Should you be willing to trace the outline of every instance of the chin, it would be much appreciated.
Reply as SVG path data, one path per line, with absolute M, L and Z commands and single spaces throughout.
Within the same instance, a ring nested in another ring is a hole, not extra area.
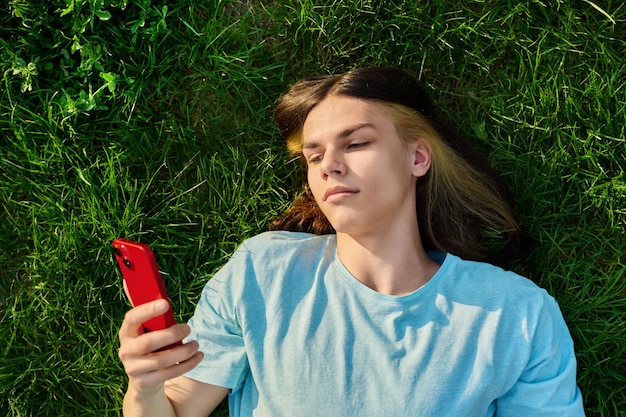
M 342 212 L 340 216 L 335 213 L 334 217 L 332 213 L 324 214 L 332 227 L 336 233 L 351 234 L 359 234 L 372 228 L 372 222 L 364 220 L 363 212 L 347 211 L 349 212 Z
M 336 233 L 354 235 L 361 233 L 364 229 L 363 225 L 358 226 L 353 223 L 349 222 L 331 222 L 331 226 L 332 226 Z

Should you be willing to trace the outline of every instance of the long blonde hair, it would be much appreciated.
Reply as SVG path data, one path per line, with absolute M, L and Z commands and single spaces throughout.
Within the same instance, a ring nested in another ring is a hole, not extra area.
M 290 150 L 294 155 L 302 156 L 302 127 L 310 109 L 330 94 L 345 95 L 370 100 L 394 123 L 404 141 L 426 140 L 431 147 L 432 159 L 430 171 L 416 184 L 417 202 L 416 213 L 423 243 L 426 248 L 452 253 L 466 259 L 496 262 L 518 256 L 520 252 L 521 230 L 513 214 L 512 204 L 503 181 L 470 145 L 438 115 L 426 93 L 411 74 L 394 68 L 362 68 L 344 74 L 306 79 L 296 84 L 279 99 L 275 114 L 278 124 Z M 317 234 L 333 233 L 332 227 L 315 202 L 306 184 L 289 210 L 272 223 L 271 228 L 275 230 L 304 231 Z

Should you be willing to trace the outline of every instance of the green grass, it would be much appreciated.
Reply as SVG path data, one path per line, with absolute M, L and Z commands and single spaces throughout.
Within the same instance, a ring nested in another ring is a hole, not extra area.
M 270 219 L 286 207 L 301 181 L 284 149 L 271 117 L 275 99 L 293 82 L 307 75 L 344 71 L 360 65 L 398 65 L 416 72 L 444 111 L 488 156 L 513 189 L 523 226 L 534 241 L 528 260 L 510 265 L 549 290 L 559 302 L 575 340 L 579 363 L 579 378 L 588 416 L 626 416 L 626 58 L 626 6 L 620 1 L 397 1 L 313 2 L 97 0 L 10 0 L 0 19 L 0 335 L 0 414 L 11 416 L 119 415 L 126 380 L 117 356 L 117 329 L 127 307 L 109 248 L 111 240 L 120 235 L 152 244 L 180 319 L 188 319 L 203 285 L 242 240 L 265 229 Z

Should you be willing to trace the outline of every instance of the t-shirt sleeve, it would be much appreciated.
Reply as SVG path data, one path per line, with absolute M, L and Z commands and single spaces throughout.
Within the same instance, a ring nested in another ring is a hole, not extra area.
M 245 279 L 245 251 L 239 250 L 233 256 L 208 282 L 203 291 L 193 316 L 188 323 L 191 328 L 191 333 L 185 340 L 196 340 L 199 344 L 200 350 L 205 355 L 201 363 L 184 375 L 195 380 L 236 390 L 244 379 L 249 367 L 241 326 L 238 320 L 236 308 L 237 292 L 237 281 Z
M 574 353 L 573 342 L 562 315 L 557 304 L 552 297 L 546 295 L 543 305 L 533 329 L 531 328 L 532 346 L 527 366 L 511 390 L 497 400 L 497 409 L 496 416 L 501 417 L 516 417 L 520 416 L 531 417 L 577 417 L 584 416 L 581 394 L 576 382 L 576 361 Z

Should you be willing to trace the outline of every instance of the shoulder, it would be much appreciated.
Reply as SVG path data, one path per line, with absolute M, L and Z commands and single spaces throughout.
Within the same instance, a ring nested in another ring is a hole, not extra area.
M 327 248 L 334 246 L 334 235 L 318 236 L 312 234 L 280 231 L 281 232 L 265 232 L 245 240 L 240 245 L 225 264 L 221 266 L 207 282 L 204 292 L 208 297 L 216 297 L 220 296 L 237 301 L 247 292 L 263 289 L 280 287 L 285 280 L 294 275 L 307 276 L 309 271 L 317 266 L 328 252 Z
M 571 338 L 564 319 L 556 300 L 545 290 L 530 280 L 518 274 L 487 263 L 467 261 L 448 254 L 441 269 L 444 273 L 438 284 L 438 293 L 442 300 L 438 300 L 438 305 L 443 311 L 452 312 L 462 322 L 487 326 L 502 347 L 519 349 L 520 356 L 525 351 L 527 360 L 534 356 L 540 357 L 539 351 L 544 350 L 548 351 L 563 347 L 571 351 Z
M 241 248 L 250 251 L 261 251 L 270 250 L 276 247 L 303 247 L 322 244 L 335 236 L 333 235 L 317 235 L 301 232 L 277 231 L 272 231 L 259 234 L 244 241 Z
M 528 311 L 532 310 L 539 311 L 545 308 L 552 308 L 555 304 L 554 300 L 545 290 L 529 279 L 518 274 L 487 263 L 464 260 L 451 254 L 446 254 L 441 268 L 443 275 L 441 284 L 452 293 L 470 303 L 479 303 L 494 309 L 499 308 Z
M 262 233 L 244 241 L 238 249 L 236 253 L 244 253 L 253 259 L 263 258 L 265 261 L 276 260 L 286 261 L 291 257 L 297 256 L 301 257 L 307 254 L 317 253 L 326 251 L 330 247 L 334 247 L 335 243 L 335 235 L 315 235 L 307 233 L 281 231 L 263 232 Z
M 522 289 L 527 289 L 531 291 L 541 290 L 540 287 L 529 279 L 516 273 L 488 263 L 476 261 L 471 261 L 462 259 L 452 254 L 446 254 L 442 266 L 448 266 L 448 273 L 456 277 L 460 283 L 471 285 L 477 285 L 485 290 L 488 287 L 496 289 L 505 289 L 509 288 Z
M 269 281 L 275 283 L 295 274 L 302 276 L 308 275 L 322 263 L 331 261 L 334 255 L 335 241 L 335 235 L 315 235 L 306 233 L 278 231 L 262 233 L 244 241 L 229 260 L 216 275 L 220 278 L 239 281 L 252 279 L 256 281 Z

